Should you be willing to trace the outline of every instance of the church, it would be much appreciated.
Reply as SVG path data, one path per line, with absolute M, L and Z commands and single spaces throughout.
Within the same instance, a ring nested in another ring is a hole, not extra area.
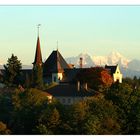
M 82 69 L 82 58 L 79 58 L 80 64 L 79 68 L 75 68 L 70 64 L 68 64 L 60 53 L 58 49 L 53 51 L 52 52 L 49 57 L 48 57 L 44 63 L 42 61 L 42 55 L 41 51 L 40 40 L 39 35 L 38 35 L 36 48 L 35 57 L 33 64 L 33 66 L 40 65 L 44 66 L 43 67 L 43 79 L 45 83 L 53 83 L 51 82 L 61 83 L 65 82 L 66 83 L 71 82 L 72 78 Z M 107 69 L 109 71 L 113 78 L 114 82 L 119 81 L 117 82 L 122 83 L 122 75 L 119 68 L 119 65 L 117 64 L 118 65 L 110 66 L 105 65 L 105 69 Z
M 76 68 L 72 65 L 67 63 L 61 54 L 57 48 L 57 50 L 53 50 L 52 52 L 46 60 L 45 62 L 42 62 L 42 57 L 40 41 L 39 35 L 38 34 L 36 47 L 35 58 L 33 63 L 33 67 L 38 66 L 42 66 L 43 70 L 43 79 L 44 83 L 57 83 L 57 85 L 53 87 L 48 89 L 47 92 L 54 97 L 59 100 L 62 104 L 67 105 L 73 104 L 74 103 L 80 100 L 82 100 L 86 98 L 94 96 L 97 92 L 92 89 L 88 88 L 88 86 L 86 83 L 83 85 L 82 86 L 79 80 L 77 83 L 73 83 L 73 80 L 80 70 L 84 68 L 82 68 L 82 58 L 79 58 L 79 68 Z M 109 66 L 105 65 L 105 69 L 107 69 L 112 77 L 114 82 L 119 81 L 117 82 L 122 83 L 122 75 L 119 68 L 119 65 Z M 85 68 L 83 69 L 88 69 L 89 68 Z M 29 73 L 28 69 L 27 72 Z

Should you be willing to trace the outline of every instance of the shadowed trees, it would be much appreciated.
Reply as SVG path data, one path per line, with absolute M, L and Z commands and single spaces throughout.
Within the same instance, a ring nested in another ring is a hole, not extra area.
M 6 65 L 4 65 L 5 72 L 4 79 L 5 84 L 10 85 L 8 86 L 18 85 L 22 83 L 21 78 L 21 71 L 22 65 L 20 61 L 19 59 L 18 61 L 17 55 L 16 57 L 13 53 L 10 59 L 9 57 Z

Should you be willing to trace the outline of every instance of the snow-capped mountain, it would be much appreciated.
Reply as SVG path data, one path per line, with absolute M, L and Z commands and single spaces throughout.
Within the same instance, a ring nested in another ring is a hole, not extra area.
M 88 67 L 101 66 L 105 66 L 106 64 L 109 65 L 114 65 L 119 64 L 119 65 L 124 77 L 132 77 L 136 75 L 136 76 L 140 77 L 140 60 L 130 60 L 125 57 L 121 54 L 118 52 L 114 51 L 112 52 L 106 56 L 94 56 L 93 54 L 93 57 L 87 53 L 82 53 L 77 56 L 73 57 L 66 58 L 67 63 L 69 63 L 74 64 L 78 69 L 79 65 L 79 60 L 81 56 L 83 59 L 83 67 Z
M 96 66 L 97 65 L 102 65 L 102 66 L 107 64 L 108 65 L 113 65 L 118 64 L 123 67 L 128 67 L 128 63 L 131 61 L 129 60 L 119 53 L 115 51 L 114 51 L 112 52 L 107 56 L 93 56 L 93 60 Z
M 78 56 L 66 58 L 67 63 L 70 63 L 75 65 L 75 67 L 79 67 L 80 57 L 84 58 L 83 59 L 83 67 L 90 67 L 95 66 L 94 62 L 93 62 L 92 58 L 89 54 L 85 53 L 82 53 L 78 55 Z
M 83 59 L 83 66 L 86 67 L 97 66 L 103 66 L 107 64 L 108 65 L 113 65 L 118 64 L 123 67 L 128 67 L 128 63 L 131 61 L 129 60 L 119 53 L 119 52 L 114 51 L 112 52 L 107 56 L 95 56 L 91 57 L 89 54 L 85 53 L 84 54 L 82 53 L 75 57 L 66 58 L 66 60 L 68 63 L 72 63 L 73 64 L 77 67 L 79 66 L 79 60 L 81 56 Z
M 128 67 L 128 62 L 129 64 L 130 60 L 126 58 L 121 54 L 118 52 L 115 51 L 111 52 L 108 56 L 108 64 L 118 64 L 124 67 Z

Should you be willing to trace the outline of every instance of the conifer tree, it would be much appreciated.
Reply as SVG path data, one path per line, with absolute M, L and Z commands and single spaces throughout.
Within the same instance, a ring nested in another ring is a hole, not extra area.
M 5 75 L 4 80 L 6 84 L 11 86 L 13 85 L 17 85 L 21 84 L 21 71 L 22 65 L 20 61 L 16 55 L 15 57 L 13 53 L 10 59 L 9 57 L 6 65 L 4 65 L 5 71 Z

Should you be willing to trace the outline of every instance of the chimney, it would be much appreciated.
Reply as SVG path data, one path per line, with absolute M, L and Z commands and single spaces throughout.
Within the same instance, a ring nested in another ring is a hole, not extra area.
M 77 91 L 80 91 L 80 81 L 78 81 L 77 84 Z
M 83 59 L 84 58 L 80 57 L 80 61 L 79 62 L 80 68 L 83 68 Z

